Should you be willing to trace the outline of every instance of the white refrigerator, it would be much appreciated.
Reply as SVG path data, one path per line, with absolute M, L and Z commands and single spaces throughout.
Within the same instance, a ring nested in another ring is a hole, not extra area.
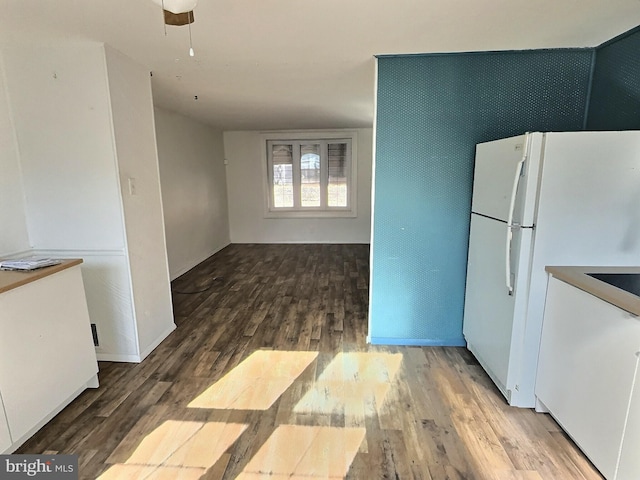
M 505 397 L 511 406 L 535 408 L 534 390 L 547 284 L 546 265 L 576 265 L 601 266 L 640 265 L 640 131 L 618 132 L 569 132 L 535 133 L 479 144 L 476 149 L 463 331 L 468 347 Z

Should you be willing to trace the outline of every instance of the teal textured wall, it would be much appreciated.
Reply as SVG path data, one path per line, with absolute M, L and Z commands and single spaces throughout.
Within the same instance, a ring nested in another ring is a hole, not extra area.
M 463 345 L 462 324 L 475 143 L 520 134 L 529 131 L 579 130 L 583 128 L 593 57 L 593 49 L 572 49 L 432 55 L 388 56 L 378 58 L 377 116 L 371 290 L 369 336 L 372 343 L 418 345 Z
M 604 44 L 596 49 L 596 60 L 589 108 L 587 128 L 591 130 L 640 130 L 640 28 L 636 28 Z

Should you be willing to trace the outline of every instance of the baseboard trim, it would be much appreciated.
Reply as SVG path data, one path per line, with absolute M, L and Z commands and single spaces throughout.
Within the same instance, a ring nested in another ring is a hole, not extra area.
M 282 245 L 296 245 L 300 244 L 319 245 L 370 245 L 371 243 L 369 239 L 360 241 L 361 240 L 327 240 L 308 239 L 306 240 L 267 240 L 245 241 L 233 241 L 229 244 L 246 245 L 250 245 L 254 244 L 261 245 L 267 245 L 271 244 Z
M 173 322 L 170 327 L 164 332 L 151 344 L 144 350 L 140 356 L 140 361 L 142 361 L 156 348 L 177 328 Z
M 426 339 L 404 338 L 374 337 L 369 337 L 368 342 L 373 345 L 383 345 L 406 346 L 440 346 L 463 347 L 467 345 L 464 339 L 457 338 L 449 339 Z
M 96 353 L 97 359 L 99 361 L 114 362 L 137 363 L 141 362 L 140 356 L 138 355 L 117 354 L 103 353 Z
M 0 454 L 10 454 L 14 452 L 44 426 L 81 394 L 85 390 L 88 388 L 95 388 L 93 385 L 97 386 L 97 375 L 94 375 L 90 378 L 79 388 L 42 418 L 29 430 L 22 436 L 11 443 L 11 444 L 4 452 L 0 451 Z
M 176 272 L 170 274 L 170 280 L 172 281 L 183 275 L 194 268 L 201 263 L 213 255 L 217 253 L 231 244 L 232 243 L 228 243 L 218 248 L 213 250 L 209 253 L 205 254 L 201 259 L 191 262 L 186 266 L 181 268 Z
M 174 322 L 170 327 L 166 330 L 139 355 L 118 354 L 97 352 L 96 355 L 98 361 L 111 362 L 140 363 L 156 348 L 177 328 Z

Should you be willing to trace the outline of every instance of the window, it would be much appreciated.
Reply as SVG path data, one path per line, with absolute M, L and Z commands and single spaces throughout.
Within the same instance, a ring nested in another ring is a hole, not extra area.
M 333 138 L 308 136 L 304 138 L 286 139 L 266 138 L 266 146 L 268 201 L 267 216 L 281 217 L 346 216 L 355 216 L 355 209 L 353 203 L 355 187 L 355 163 L 352 158 L 352 147 L 355 134 L 345 135 Z

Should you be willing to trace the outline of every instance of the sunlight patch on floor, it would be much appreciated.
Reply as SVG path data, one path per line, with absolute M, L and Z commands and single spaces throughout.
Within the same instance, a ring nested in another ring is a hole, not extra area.
M 101 476 L 99 480 L 108 480 L 118 478 L 145 478 L 162 479 L 167 478 L 196 479 L 203 475 L 209 467 L 213 466 L 224 453 L 240 436 L 248 428 L 247 424 L 212 422 L 202 422 L 169 420 L 147 435 L 124 464 L 117 464 L 110 468 Z
M 325 380 L 327 381 L 336 380 L 348 382 L 350 381 L 369 382 L 384 382 L 388 383 L 392 382 L 402 363 L 403 355 L 399 353 L 395 354 L 380 352 L 340 352 L 334 358 L 328 366 L 317 379 L 321 381 Z
M 199 468 L 187 468 L 175 467 L 155 466 L 135 465 L 119 464 L 111 467 L 103 474 L 99 477 L 99 480 L 194 480 L 198 480 L 203 476 L 207 469 Z
M 192 401 L 187 407 L 192 408 L 223 409 L 258 410 L 268 410 L 273 404 L 293 383 L 298 377 L 318 356 L 318 352 L 302 352 L 258 350 Z
M 313 382 L 308 378 L 299 385 L 310 387 L 294 407 L 294 413 L 344 416 L 347 427 L 311 426 L 279 424 L 236 478 L 242 480 L 272 479 L 341 479 L 346 475 L 366 435 L 363 419 L 376 414 L 376 409 L 382 405 L 402 364 L 403 355 L 378 352 L 341 352 L 336 355 Z M 144 437 L 126 462 L 113 465 L 99 479 L 104 480 L 122 478 L 195 480 L 204 476 L 215 465 L 226 468 L 220 463 L 228 450 L 250 425 L 239 423 L 208 422 L 168 420 Z M 318 357 L 318 352 L 305 352 L 258 350 L 251 355 L 189 403 L 188 408 L 267 411 Z
M 347 416 L 359 418 L 377 413 L 373 409 L 381 406 L 402 363 L 402 354 L 395 354 L 371 352 L 367 353 L 359 352 L 338 353 L 312 386 L 294 408 L 295 413 L 334 414 L 343 414 Z
M 366 430 L 362 428 L 345 428 L 280 425 L 236 478 L 236 480 L 279 479 L 341 479 L 345 477 L 365 436 Z

